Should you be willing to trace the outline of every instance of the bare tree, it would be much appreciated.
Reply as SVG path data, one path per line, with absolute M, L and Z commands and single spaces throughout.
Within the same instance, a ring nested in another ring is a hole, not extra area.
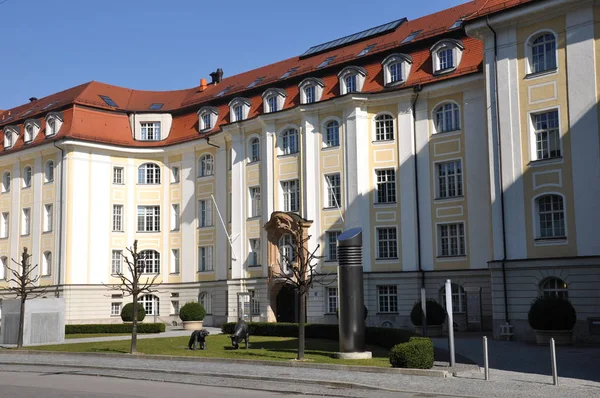
M 125 297 L 132 296 L 133 304 L 132 335 L 130 353 L 132 354 L 136 353 L 137 339 L 137 331 L 138 297 L 143 294 L 149 294 L 159 291 L 154 288 L 159 286 L 161 282 L 155 282 L 159 275 L 158 273 L 152 277 L 146 276 L 145 281 L 141 281 L 142 277 L 146 272 L 146 256 L 138 251 L 137 240 L 135 240 L 132 248 L 126 248 L 131 258 L 127 255 L 122 253 L 121 254 L 126 264 L 126 269 L 121 269 L 112 274 L 120 279 L 120 284 L 116 285 L 104 285 L 110 290 L 114 290 L 122 292 Z
M 46 293 L 46 288 L 36 285 L 40 278 L 39 274 L 32 277 L 34 271 L 38 268 L 37 264 L 31 267 L 28 262 L 31 256 L 28 252 L 28 250 L 25 246 L 21 255 L 21 261 L 11 260 L 20 267 L 17 270 L 7 265 L 7 270 L 13 275 L 8 281 L 8 291 L 20 299 L 20 312 L 17 348 L 23 348 L 24 319 L 25 309 L 25 304 L 26 300 L 36 298 Z
M 279 249 L 280 254 L 278 263 L 280 269 L 272 272 L 272 277 L 285 280 L 285 283 L 291 285 L 297 293 L 298 306 L 299 312 L 298 347 L 297 360 L 304 360 L 305 342 L 306 297 L 311 287 L 316 283 L 324 285 L 332 283 L 332 281 L 326 284 L 325 280 L 332 274 L 323 274 L 318 271 L 318 260 L 323 257 L 316 255 L 321 245 L 318 245 L 312 252 L 307 249 L 307 244 L 312 236 L 305 236 L 301 227 L 290 233 L 294 238 L 291 249 L 291 253 L 287 252 L 282 248 Z

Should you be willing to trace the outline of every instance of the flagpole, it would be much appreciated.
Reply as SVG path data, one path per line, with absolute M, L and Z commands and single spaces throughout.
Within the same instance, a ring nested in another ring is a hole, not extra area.
M 211 198 L 215 207 L 215 209 L 218 215 L 228 239 L 232 253 L 232 260 L 237 260 L 237 256 L 233 247 L 232 240 L 232 239 L 228 232 L 224 221 L 220 212 L 214 196 L 211 193 Z

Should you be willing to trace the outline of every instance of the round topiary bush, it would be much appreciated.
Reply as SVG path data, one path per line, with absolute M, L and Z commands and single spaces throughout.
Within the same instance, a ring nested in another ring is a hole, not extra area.
M 180 308 L 179 312 L 179 316 L 181 320 L 185 322 L 190 321 L 202 321 L 206 314 L 205 308 L 200 303 L 196 302 L 188 302 Z
M 121 315 L 121 319 L 125 322 L 132 322 L 133 320 L 133 303 L 128 303 L 122 308 Z M 146 315 L 144 308 L 139 302 L 138 305 L 137 320 L 139 321 L 143 321 Z
M 558 330 L 572 330 L 576 322 L 576 312 L 569 300 L 555 296 L 549 296 L 545 297 L 538 297 L 532 304 L 528 313 L 528 320 L 531 327 L 535 330 L 555 331 Z
M 429 325 L 440 325 L 444 324 L 446 317 L 446 313 L 444 309 L 437 301 L 431 299 L 426 301 L 427 323 Z M 411 312 L 411 320 L 414 325 L 419 327 L 423 325 L 422 318 L 421 301 L 417 301 L 414 305 Z
M 395 345 L 391 350 L 389 354 L 389 359 L 390 363 L 393 367 L 400 368 L 429 369 L 433 367 L 434 359 L 434 350 L 432 341 L 429 338 L 413 337 L 408 342 Z

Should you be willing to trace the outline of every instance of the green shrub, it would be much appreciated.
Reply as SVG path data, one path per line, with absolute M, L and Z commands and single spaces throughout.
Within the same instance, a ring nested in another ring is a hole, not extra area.
M 131 324 L 73 324 L 69 325 L 65 325 L 65 334 L 95 334 L 108 333 L 106 334 L 115 333 L 131 333 L 133 325 Z M 160 333 L 165 332 L 165 324 L 161 323 L 141 323 L 137 325 L 137 333 Z
M 401 368 L 429 369 L 433 367 L 434 359 L 434 351 L 431 339 L 419 337 L 412 337 L 408 342 L 395 345 L 391 350 L 389 355 L 390 364 L 394 367 Z
M 528 320 L 531 327 L 535 330 L 572 330 L 576 322 L 576 312 L 569 300 L 555 296 L 549 296 L 545 297 L 538 297 L 532 304 L 528 313 Z
M 206 314 L 205 307 L 204 309 L 203 305 L 197 302 L 188 302 L 180 308 L 179 312 L 179 316 L 182 321 L 202 321 Z
M 123 307 L 121 311 L 121 319 L 125 322 L 132 322 L 133 320 L 133 303 L 129 303 L 124 306 Z M 138 305 L 137 320 L 141 322 L 142 321 L 144 320 L 146 314 L 144 308 L 142 304 L 138 303 Z
M 446 312 L 442 306 L 435 300 L 430 299 L 426 301 L 427 323 L 429 325 L 440 325 L 444 324 L 446 317 Z M 410 317 L 413 325 L 418 326 L 423 326 L 422 318 L 421 301 L 417 301 L 414 305 L 412 309 Z

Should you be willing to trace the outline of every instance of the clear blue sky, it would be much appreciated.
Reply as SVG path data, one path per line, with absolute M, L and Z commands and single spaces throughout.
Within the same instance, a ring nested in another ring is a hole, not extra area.
M 221 67 L 228 76 L 301 54 L 311 46 L 403 17 L 412 19 L 463 3 L 468 0 L 424 0 L 420 1 L 396 0 L 303 0 L 298 2 L 267 0 L 238 1 L 180 0 L 5 0 L 0 0 L 0 16 L 4 26 L 1 38 L 3 59 L 0 63 L 0 109 L 8 109 L 27 102 L 30 96 L 42 97 L 91 80 L 143 90 L 167 90 L 188 88 L 198 85 L 200 77 L 210 79 L 209 73 Z

